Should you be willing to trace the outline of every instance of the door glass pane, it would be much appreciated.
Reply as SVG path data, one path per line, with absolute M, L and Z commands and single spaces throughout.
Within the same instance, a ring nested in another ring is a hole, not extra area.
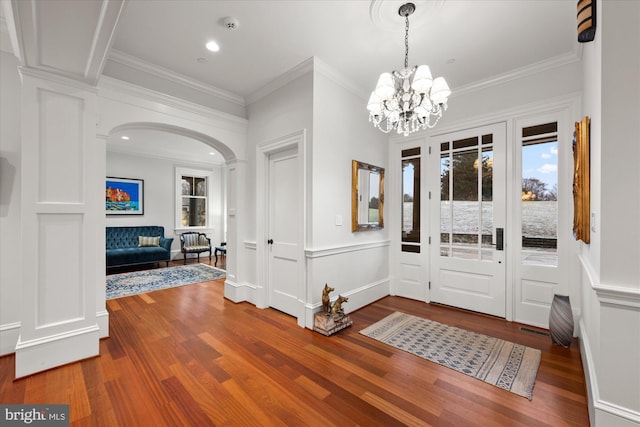
M 522 212 L 521 216 L 522 228 L 522 264 L 534 265 L 558 266 L 557 252 L 558 204 L 557 199 L 558 159 L 557 129 L 548 125 L 544 125 L 523 129 L 523 136 L 529 136 L 523 141 L 522 152 Z M 539 131 L 548 133 L 542 134 L 535 133 Z
M 493 248 L 492 246 L 493 234 L 493 154 L 492 147 L 483 145 L 482 152 L 482 202 L 481 223 L 482 237 L 481 248 L 482 246 L 481 256 L 482 260 L 492 261 L 493 257 Z M 483 137 L 483 143 L 487 139 Z
M 402 192 L 403 196 L 402 207 L 402 243 L 420 243 L 420 157 L 414 157 L 402 160 Z M 417 151 L 418 156 L 421 153 Z
M 528 264 L 557 266 L 557 142 L 549 142 L 532 145 L 523 146 L 522 153 L 522 235 L 523 263 Z
M 452 155 L 452 185 L 453 189 L 452 212 L 452 244 L 453 252 L 452 256 L 466 258 L 478 258 L 478 243 L 480 212 L 480 202 L 478 198 L 479 167 L 478 150 L 475 146 L 474 149 L 456 152 Z
M 479 147 L 480 138 L 476 137 L 441 144 L 440 166 L 441 180 L 440 213 L 440 252 L 441 256 L 492 261 L 494 249 L 492 245 L 493 219 L 493 164 L 492 135 L 484 135 L 482 139 L 482 148 Z
M 448 149 L 449 145 L 448 143 L 444 143 L 440 146 L 442 150 L 440 167 L 441 175 L 441 191 L 440 214 L 440 250 L 441 256 L 451 256 L 450 246 L 451 240 L 451 212 L 450 189 L 450 177 L 451 179 L 450 167 L 451 161 Z

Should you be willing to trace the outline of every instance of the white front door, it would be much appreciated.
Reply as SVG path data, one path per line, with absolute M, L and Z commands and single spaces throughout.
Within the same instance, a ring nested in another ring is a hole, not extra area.
M 505 122 L 432 137 L 429 141 L 430 153 L 429 172 L 430 193 L 431 283 L 430 301 L 497 316 L 506 317 L 506 269 L 504 245 L 506 241 L 505 229 L 506 193 L 506 127 Z
M 299 311 L 300 267 L 300 231 L 302 202 L 300 198 L 300 181 L 297 148 L 292 148 L 269 155 L 268 212 L 268 228 L 267 232 L 269 306 L 296 317 L 300 315 Z

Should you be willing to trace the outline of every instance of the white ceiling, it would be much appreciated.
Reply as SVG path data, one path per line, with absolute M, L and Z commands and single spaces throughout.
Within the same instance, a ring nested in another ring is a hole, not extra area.
M 82 76 L 89 82 L 95 81 L 108 57 L 133 58 L 148 69 L 156 67 L 202 87 L 227 93 L 239 100 L 250 100 L 267 84 L 311 57 L 316 57 L 339 72 L 366 98 L 381 72 L 402 68 L 404 59 L 404 20 L 396 13 L 403 0 L 296 0 L 280 1 L 258 0 L 84 0 L 46 0 L 7 2 L 3 1 L 3 20 L 3 49 L 7 47 L 6 26 L 17 22 L 17 35 L 11 39 L 14 51 L 23 65 L 53 70 L 69 76 Z M 580 49 L 576 39 L 576 0 L 428 0 L 414 2 L 418 8 L 410 18 L 409 65 L 428 64 L 435 76 L 445 76 L 453 92 L 451 102 L 455 102 L 456 93 L 514 72 L 577 57 Z M 211 149 L 200 142 L 149 130 L 138 130 L 127 143 L 119 139 L 120 134 L 109 137 L 108 148 L 117 151 L 153 152 L 158 156 L 210 163 L 221 163 L 222 155 L 209 156 Z M 213 38 L 222 47 L 218 53 L 207 52 L 204 44 Z M 225 17 L 235 17 L 240 23 L 236 30 L 228 30 L 223 23 Z M 77 35 L 85 34 L 91 43 Z
M 380 73 L 401 68 L 404 60 L 404 19 L 396 13 L 403 1 L 381 0 L 320 1 L 304 0 L 274 1 L 165 0 L 161 1 L 129 0 L 117 25 L 113 49 L 213 86 L 247 97 L 280 75 L 313 56 L 334 67 L 366 94 L 372 90 Z M 576 39 L 576 0 L 432 0 L 415 2 L 417 11 L 410 17 L 409 64 L 429 64 L 434 75 L 443 75 L 454 89 L 559 56 L 574 54 L 578 47 Z M 229 31 L 223 24 L 224 17 L 238 18 L 239 28 Z M 207 52 L 204 44 L 210 39 L 216 40 L 222 49 L 216 53 Z M 207 63 L 199 63 L 197 58 L 204 58 Z

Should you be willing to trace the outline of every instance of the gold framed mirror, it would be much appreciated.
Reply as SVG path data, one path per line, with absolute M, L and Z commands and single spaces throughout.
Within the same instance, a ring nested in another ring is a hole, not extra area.
M 383 213 L 384 195 L 384 168 L 353 160 L 352 163 L 352 231 L 362 231 L 380 229 L 384 227 Z

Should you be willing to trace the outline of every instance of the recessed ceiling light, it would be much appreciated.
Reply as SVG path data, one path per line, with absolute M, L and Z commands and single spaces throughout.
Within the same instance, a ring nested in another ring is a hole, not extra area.
M 210 155 L 215 155 L 215 152 L 209 152 Z
M 121 139 L 123 140 L 127 140 L 131 139 L 129 137 L 125 135 L 126 136 L 121 136 Z
M 220 50 L 220 48 L 218 44 L 214 41 L 210 41 L 206 43 L 206 47 L 209 51 L 216 52 Z

